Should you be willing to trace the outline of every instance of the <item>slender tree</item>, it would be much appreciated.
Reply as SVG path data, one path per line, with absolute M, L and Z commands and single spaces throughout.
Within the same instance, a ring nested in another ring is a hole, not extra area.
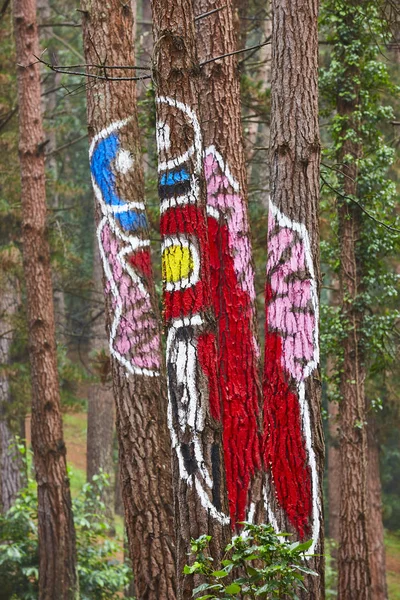
M 10 374 L 12 369 L 11 362 L 11 352 L 12 344 L 15 338 L 15 317 L 21 303 L 20 285 L 15 271 L 20 261 L 19 251 L 14 247 L 3 249 L 0 255 L 0 283 L 2 292 L 0 298 L 0 508 L 5 513 L 11 508 L 19 491 L 23 485 L 24 477 L 21 456 L 16 445 L 16 436 L 21 435 L 20 426 L 23 421 L 11 391 Z
M 199 89 L 198 80 L 200 69 L 196 53 L 194 16 L 191 0 L 182 0 L 172 3 L 167 0 L 153 0 L 154 76 L 156 90 L 159 191 L 161 203 L 161 223 L 165 313 L 167 336 L 167 366 L 169 393 L 168 417 L 173 449 L 173 468 L 177 541 L 178 598 L 191 598 L 192 583 L 189 578 L 183 579 L 182 572 L 190 545 L 190 538 L 205 534 L 212 535 L 212 553 L 216 560 L 220 557 L 229 532 L 229 521 L 224 472 L 221 420 L 222 415 L 217 372 L 216 333 L 213 315 L 206 221 L 206 184 L 203 167 L 203 144 L 200 126 Z
M 101 76 L 87 86 L 88 131 L 91 140 L 90 163 L 95 194 L 97 234 L 103 267 L 106 301 L 106 318 L 112 364 L 112 373 L 117 410 L 116 419 L 119 445 L 121 484 L 125 510 L 125 519 L 138 600 L 175 599 L 174 538 L 173 534 L 170 444 L 166 420 L 166 410 L 157 305 L 152 274 L 149 237 L 144 202 L 144 185 L 137 117 L 136 88 L 131 69 L 126 71 L 106 67 L 134 65 L 133 32 L 135 8 L 115 0 L 106 4 L 95 1 L 82 3 L 84 54 L 88 65 L 88 74 Z
M 254 273 L 247 209 L 247 178 L 241 117 L 240 84 L 238 75 L 237 56 L 233 55 L 207 63 L 211 59 L 234 52 L 237 48 L 233 14 L 233 2 L 221 0 L 196 0 L 194 4 L 197 15 L 206 14 L 215 9 L 220 10 L 196 22 L 196 42 L 200 60 L 205 62 L 199 82 L 201 119 L 205 157 L 204 164 L 207 186 L 207 210 L 211 283 L 214 311 L 218 326 L 218 355 L 219 385 L 221 393 L 225 468 L 232 529 L 236 528 L 238 522 L 249 520 L 264 521 L 264 512 L 262 486 L 260 432 L 261 384 L 259 370 L 259 349 L 256 330 Z
M 39 576 L 39 600 L 74 600 L 78 597 L 75 540 L 69 483 L 66 470 L 66 450 L 63 437 L 57 364 L 49 248 L 46 236 L 46 204 L 44 150 L 44 140 L 40 107 L 40 90 L 39 67 L 34 57 L 39 55 L 38 36 L 36 21 L 36 3 L 32 0 L 16 0 L 14 4 L 14 27 L 16 47 L 20 140 L 19 147 L 21 174 L 21 194 L 23 254 L 26 286 L 32 389 L 32 441 L 38 490 Z
M 107 337 L 104 326 L 104 298 L 101 261 L 97 239 L 94 239 L 95 245 L 93 255 L 93 294 L 94 312 L 90 335 L 90 362 L 92 374 L 97 380 L 91 383 L 88 392 L 87 432 L 87 480 L 91 481 L 93 477 L 102 471 L 112 478 L 114 470 L 113 451 L 114 429 L 114 399 L 112 387 L 111 367 Z M 109 486 L 102 490 L 102 500 L 106 507 L 107 515 L 112 521 L 114 510 L 114 492 L 111 479 Z
M 301 539 L 313 538 L 311 550 L 319 554 L 309 562 L 321 576 L 307 579 L 307 598 L 323 598 L 323 558 L 322 482 L 324 450 L 320 402 L 321 386 L 319 372 L 318 322 L 319 260 L 319 227 L 318 216 L 320 147 L 318 121 L 318 40 L 317 32 L 318 0 L 273 0 L 272 5 L 271 144 L 270 149 L 271 197 L 269 209 L 266 302 L 266 338 L 264 380 L 264 461 L 270 468 L 268 500 L 268 514 L 272 523 L 281 530 L 292 531 Z

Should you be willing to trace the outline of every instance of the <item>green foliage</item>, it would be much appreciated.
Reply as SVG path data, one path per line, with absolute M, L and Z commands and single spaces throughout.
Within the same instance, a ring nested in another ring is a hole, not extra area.
M 117 541 L 109 537 L 110 527 L 103 516 L 105 508 L 100 499 L 102 488 L 108 484 L 107 476 L 99 473 L 90 484 L 86 483 L 78 496 L 73 502 L 73 508 L 76 533 L 80 595 L 81 600 L 116 600 L 130 580 L 132 575 L 128 566 L 116 558 L 122 547 Z M 36 483 L 30 476 L 27 485 L 20 493 L 14 505 L 7 514 L 0 516 L 0 600 L 36 600 L 38 596 L 38 566 L 39 562 L 38 547 L 37 508 Z
M 235 599 L 250 599 L 296 598 L 298 589 L 306 589 L 303 582 L 305 574 L 318 575 L 307 567 L 305 561 L 306 553 L 311 545 L 311 541 L 303 543 L 297 542 L 291 543 L 284 539 L 288 534 L 276 534 L 270 525 L 256 525 L 245 523 L 244 532 L 241 536 L 234 537 L 231 543 L 225 549 L 226 555 L 221 565 L 215 566 L 209 552 L 209 544 L 211 536 L 204 535 L 190 543 L 194 560 L 193 564 L 184 566 L 185 575 L 198 575 L 206 581 L 193 589 L 193 597 L 198 600 Z

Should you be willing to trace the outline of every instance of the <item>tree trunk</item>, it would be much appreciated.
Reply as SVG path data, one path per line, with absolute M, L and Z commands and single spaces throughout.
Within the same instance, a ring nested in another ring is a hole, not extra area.
M 21 420 L 16 412 L 16 408 L 11 393 L 9 380 L 11 368 L 10 359 L 11 347 L 14 336 L 14 325 L 13 320 L 21 302 L 18 279 L 12 272 L 19 255 L 18 250 L 12 251 L 4 250 L 0 258 L 2 272 L 0 279 L 1 286 L 0 305 L 0 493 L 0 508 L 5 514 L 11 507 L 23 484 L 23 462 L 20 454 L 16 446 L 16 435 L 20 434 L 19 427 Z
M 216 330 L 212 306 L 206 218 L 206 185 L 203 166 L 203 145 L 199 121 L 199 107 L 200 93 L 198 82 L 200 71 L 195 49 L 194 17 L 191 0 L 153 0 L 154 76 L 157 87 L 157 139 L 159 155 L 159 192 L 161 203 L 161 222 L 165 313 L 167 336 L 167 363 L 169 398 L 168 416 L 173 448 L 173 470 L 176 513 L 178 588 L 178 599 L 190 599 L 193 583 L 190 577 L 183 577 L 182 572 L 190 547 L 190 539 L 205 533 L 212 536 L 212 555 L 215 561 L 219 560 L 229 535 L 229 520 L 224 471 L 221 418 L 222 414 L 218 382 L 216 340 Z
M 339 446 L 339 407 L 337 402 L 328 401 L 328 413 L 329 417 L 328 426 L 329 433 L 328 448 L 328 497 L 329 519 L 329 537 L 338 545 L 339 539 L 340 509 L 341 477 L 340 457 Z M 333 553 L 336 559 L 337 553 L 336 548 Z M 328 364 L 327 371 L 330 368 Z
M 102 279 L 102 268 L 97 240 L 95 240 L 93 267 L 93 296 L 95 311 L 101 314 L 95 315 L 91 329 L 90 350 L 92 374 L 98 379 L 90 385 L 88 392 L 87 437 L 87 480 L 91 481 L 93 477 L 102 471 L 110 477 L 109 486 L 102 490 L 101 498 L 105 505 L 107 517 L 112 521 L 114 513 L 114 491 L 113 487 L 114 475 L 113 446 L 114 422 L 114 399 L 112 387 L 111 367 L 103 316 L 99 310 L 104 302 L 104 297 Z
M 152 272 L 149 237 L 144 202 L 144 185 L 138 129 L 135 81 L 130 80 L 108 81 L 104 79 L 91 80 L 87 88 L 88 128 L 91 140 L 90 161 L 96 201 L 97 233 L 104 272 L 107 329 L 112 360 L 112 373 L 117 410 L 116 420 L 119 446 L 122 492 L 125 508 L 125 519 L 135 580 L 136 593 L 138 600 L 175 599 L 174 547 L 170 445 L 166 420 L 165 382 L 162 369 L 159 323 Z M 82 9 L 85 59 L 88 64 L 127 65 L 135 65 L 132 36 L 134 24 L 132 6 L 113 0 L 107 3 L 83 0 Z M 133 70 L 106 69 L 110 78 L 132 77 Z M 105 69 L 89 67 L 89 73 L 104 76 Z
M 222 404 L 223 437 L 226 481 L 232 529 L 240 528 L 237 523 L 246 520 L 264 522 L 262 487 L 260 432 L 261 386 L 259 368 L 260 355 L 256 327 L 254 274 L 248 216 L 247 179 L 241 118 L 240 86 L 236 56 L 231 56 L 204 66 L 199 86 L 202 129 L 205 152 L 204 166 L 207 183 L 207 213 L 212 299 L 218 326 L 218 373 Z M 219 8 L 223 10 L 198 21 L 196 42 L 201 62 L 233 52 L 237 49 L 233 17 L 232 1 L 216 0 L 196 0 L 194 4 L 197 15 Z
M 69 600 L 78 598 L 75 540 L 69 483 L 66 470 L 66 450 L 63 437 L 57 364 L 49 248 L 46 236 L 46 205 L 43 131 L 40 110 L 40 90 L 39 67 L 34 57 L 39 55 L 35 2 L 31 0 L 14 0 L 14 26 L 16 45 L 20 139 L 19 144 L 22 196 L 22 232 L 24 265 L 27 296 L 27 306 L 32 387 L 32 441 L 38 490 L 39 580 L 39 600 Z
M 271 159 L 271 198 L 269 210 L 266 300 L 266 339 L 264 381 L 264 461 L 271 469 L 266 499 L 270 521 L 280 530 L 293 532 L 299 539 L 313 539 L 310 551 L 323 555 L 322 481 L 323 477 L 324 447 L 320 402 L 321 394 L 318 329 L 319 305 L 319 223 L 318 219 L 320 146 L 318 123 L 318 73 L 317 0 L 296 1 L 274 0 L 272 6 Z M 322 555 L 309 560 L 311 566 L 319 573 L 319 577 L 307 577 L 305 598 L 320 599 L 324 593 L 324 572 Z
M 368 465 L 369 519 L 368 523 L 369 545 L 369 562 L 371 578 L 371 599 L 376 600 L 388 600 L 388 595 L 386 577 L 386 568 L 384 538 L 384 531 L 382 517 L 382 492 L 380 476 L 379 453 L 379 446 L 376 422 L 374 415 L 370 413 L 368 420 L 368 428 L 367 432 L 368 444 Z
M 357 251 L 362 225 L 362 213 L 360 207 L 339 196 L 337 200 L 338 219 L 339 223 L 340 265 L 339 275 L 340 283 L 340 302 L 343 322 L 347 325 L 342 343 L 343 349 L 343 364 L 340 380 L 340 445 L 341 467 L 340 540 L 338 558 L 339 583 L 338 588 L 340 600 L 372 600 L 370 586 L 369 555 L 367 528 L 368 493 L 367 488 L 367 435 L 365 405 L 365 386 L 366 370 L 362 347 L 362 330 L 363 314 L 356 297 L 362 292 L 361 284 L 364 267 Z M 362 151 L 362 146 L 346 134 L 348 128 L 358 129 L 357 118 L 359 88 L 356 83 L 358 76 L 357 67 L 348 67 L 348 81 L 354 81 L 354 94 L 337 97 L 337 112 L 342 118 L 342 135 L 343 141 L 337 153 L 337 162 L 342 173 L 342 188 L 344 196 L 357 196 L 357 161 Z

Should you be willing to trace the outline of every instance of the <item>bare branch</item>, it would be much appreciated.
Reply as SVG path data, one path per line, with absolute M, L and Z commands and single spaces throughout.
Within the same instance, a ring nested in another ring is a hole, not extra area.
M 211 10 L 205 13 L 203 13 L 197 16 L 195 16 L 194 20 L 195 22 L 209 16 L 222 10 L 226 8 L 226 5 L 223 6 L 212 10 Z
M 200 63 L 200 67 L 205 65 L 223 58 L 253 50 L 257 50 L 262 47 L 271 43 L 271 35 L 266 41 L 260 44 L 253 46 L 228 53 L 209 59 Z
M 47 153 L 46 154 L 46 158 L 53 155 L 58 153 L 73 145 L 86 138 L 87 138 L 87 133 L 84 133 L 86 134 L 80 136 L 53 150 Z

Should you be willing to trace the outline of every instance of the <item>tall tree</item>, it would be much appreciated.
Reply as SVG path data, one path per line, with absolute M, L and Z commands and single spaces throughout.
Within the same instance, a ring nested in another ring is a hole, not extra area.
M 232 1 L 196 0 L 194 4 L 198 16 L 219 8 L 219 11 L 196 21 L 196 42 L 201 62 L 205 62 L 199 82 L 201 119 L 205 157 L 204 166 L 207 185 L 207 212 L 212 298 L 218 329 L 218 381 L 222 399 L 222 414 L 225 469 L 232 529 L 236 529 L 238 522 L 246 520 L 264 521 L 260 435 L 261 384 L 258 364 L 260 353 L 257 338 L 255 312 L 255 289 L 248 215 L 247 178 L 241 117 L 240 84 L 238 75 L 237 56 L 233 55 L 214 61 L 215 57 L 232 54 L 237 48 Z
M 318 120 L 318 37 L 317 32 L 318 0 L 272 0 L 271 144 L 270 148 L 271 198 L 269 208 L 267 281 L 266 288 L 266 338 L 264 380 L 264 460 L 271 468 L 268 498 L 269 519 L 281 530 L 295 532 L 300 539 L 312 538 L 311 551 L 319 554 L 309 562 L 321 576 L 307 579 L 307 598 L 323 598 L 323 558 L 322 480 L 324 457 L 324 447 L 320 405 L 321 387 L 319 372 L 318 318 L 319 314 L 319 222 L 318 218 L 320 146 Z
M 114 470 L 113 451 L 114 429 L 114 394 L 113 396 L 110 357 L 108 351 L 108 341 L 104 326 L 104 298 L 101 260 L 97 240 L 96 238 L 93 256 L 93 292 L 94 314 L 90 334 L 90 361 L 92 374 L 96 380 L 92 382 L 88 390 L 87 437 L 87 480 L 91 481 L 93 477 L 102 471 L 112 478 Z M 110 481 L 110 485 L 101 491 L 103 501 L 106 507 L 107 516 L 112 520 L 114 511 L 114 491 Z
M 38 36 L 36 20 L 36 5 L 34 0 L 16 0 L 14 4 L 14 27 L 16 47 L 20 139 L 19 150 L 21 173 L 21 197 L 23 253 L 26 286 L 32 389 L 32 441 L 38 490 L 39 578 L 39 599 L 44 600 L 58 598 L 62 600 L 75 600 L 78 596 L 75 539 L 69 483 L 66 470 L 66 449 L 63 438 L 55 338 L 55 332 L 49 248 L 46 236 L 46 207 L 44 141 L 41 115 L 39 66 L 34 57 L 39 55 Z
M 112 0 L 106 4 L 97 0 L 81 3 L 85 59 L 88 65 L 88 74 L 98 76 L 87 87 L 88 130 L 91 141 L 90 163 L 96 200 L 97 234 L 104 273 L 107 327 L 112 364 L 112 373 L 117 410 L 116 420 L 119 444 L 121 482 L 130 552 L 135 578 L 136 596 L 141 599 L 175 598 L 175 579 L 170 442 L 167 428 L 165 388 L 161 357 L 159 322 L 151 264 L 150 245 L 144 201 L 144 184 L 137 116 L 136 87 L 131 68 L 125 72 L 112 66 L 134 66 L 133 30 L 135 7 Z
M 15 334 L 15 317 L 21 303 L 20 285 L 15 271 L 20 261 L 20 254 L 15 247 L 4 248 L 0 255 L 0 283 L 2 292 L 0 298 L 0 507 L 3 512 L 7 512 L 11 507 L 17 495 L 23 484 L 23 465 L 20 454 L 16 445 L 16 436 L 21 435 L 20 426 L 23 421 L 11 392 L 10 380 L 11 364 L 11 349 Z
M 385 370 L 389 358 L 383 349 L 382 339 L 390 339 L 397 316 L 390 308 L 390 299 L 395 289 L 396 275 L 391 273 L 387 257 L 392 253 L 396 240 L 396 230 L 383 223 L 394 210 L 395 189 L 386 174 L 393 160 L 393 152 L 385 143 L 379 125 L 380 121 L 393 119 L 391 107 L 382 105 L 382 90 L 389 94 L 393 92 L 386 67 L 380 59 L 380 49 L 389 39 L 387 23 L 382 17 L 380 2 L 355 0 L 349 3 L 342 0 L 325 0 L 326 21 L 331 27 L 331 63 L 323 78 L 323 90 L 334 111 L 330 128 L 333 143 L 330 156 L 334 166 L 330 177 L 337 187 L 330 184 L 336 195 L 338 241 L 340 253 L 339 271 L 341 336 L 338 357 L 340 361 L 340 399 L 339 408 L 341 472 L 340 540 L 338 557 L 339 583 L 338 595 L 344 599 L 385 599 L 383 544 L 383 527 L 376 524 L 382 518 L 378 496 L 380 488 L 378 465 L 372 445 L 375 441 L 366 404 L 366 391 L 371 388 L 370 373 L 378 380 L 378 372 Z M 373 457 L 372 470 L 368 466 L 369 455 Z M 374 553 L 369 545 L 374 539 Z
M 229 521 L 224 472 L 221 419 L 222 413 L 217 372 L 216 334 L 212 307 L 206 219 L 206 184 L 203 167 L 203 144 L 200 126 L 200 92 L 198 81 L 200 70 L 196 52 L 194 15 L 191 0 L 179 0 L 173 3 L 168 0 L 153 0 L 154 64 L 154 78 L 157 88 L 157 140 L 159 156 L 159 192 L 161 204 L 161 224 L 165 314 L 167 334 L 167 364 L 169 399 L 168 414 L 173 450 L 173 468 L 177 541 L 178 598 L 191 598 L 192 583 L 189 578 L 184 579 L 182 573 L 190 545 L 190 538 L 205 534 L 212 535 L 212 551 L 215 561 L 220 557 L 229 532 Z

